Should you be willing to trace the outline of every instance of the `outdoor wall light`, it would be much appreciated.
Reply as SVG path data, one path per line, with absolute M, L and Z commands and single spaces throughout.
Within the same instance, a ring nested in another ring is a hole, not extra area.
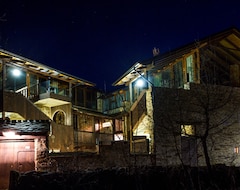
M 12 72 L 13 76 L 17 77 L 21 75 L 21 73 L 19 69 L 13 69 Z
M 14 131 L 3 131 L 2 133 L 4 137 L 10 138 L 14 138 L 16 135 Z
M 139 78 L 136 82 L 136 86 L 141 87 L 145 86 L 144 85 L 144 83 L 143 79 Z
M 12 73 L 14 77 L 14 91 L 18 90 L 16 88 L 16 78 L 20 76 L 21 75 L 21 71 L 20 70 L 15 68 L 15 69 L 12 70 Z

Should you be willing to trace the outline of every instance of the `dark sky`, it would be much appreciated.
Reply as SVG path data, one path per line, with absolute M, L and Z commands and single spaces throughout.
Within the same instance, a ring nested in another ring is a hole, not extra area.
M 152 50 L 155 46 L 163 53 L 174 49 L 207 36 L 234 26 L 240 29 L 240 0 L 159 0 L 153 1 L 149 0 L 145 1 L 123 0 L 108 1 L 100 0 L 91 1 L 77 0 L 58 0 L 54 1 L 50 0 L 0 0 L 0 46 L 4 49 L 41 63 L 95 83 L 101 89 L 109 91 L 113 90 L 112 83 L 116 80 L 137 61 L 142 61 L 152 57 Z

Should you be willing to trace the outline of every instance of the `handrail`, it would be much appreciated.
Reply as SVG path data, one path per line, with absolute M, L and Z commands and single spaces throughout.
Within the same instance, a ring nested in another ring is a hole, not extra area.
M 19 89 L 14 92 L 19 93 L 21 93 L 23 96 L 28 97 L 28 90 L 27 86 L 24 87 Z

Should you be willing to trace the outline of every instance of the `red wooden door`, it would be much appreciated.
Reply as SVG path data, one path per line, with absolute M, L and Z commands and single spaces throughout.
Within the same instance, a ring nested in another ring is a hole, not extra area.
M 20 172 L 31 171 L 35 169 L 35 165 L 34 146 L 34 141 L 32 140 L 28 141 L 14 140 L 3 140 L 5 141 L 0 141 L 0 189 L 7 189 L 9 185 L 9 180 L 10 172 L 11 170 L 15 170 Z

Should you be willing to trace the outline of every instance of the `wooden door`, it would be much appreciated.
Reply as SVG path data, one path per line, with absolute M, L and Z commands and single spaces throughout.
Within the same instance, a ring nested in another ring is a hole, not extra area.
M 33 140 L 23 141 L 25 140 L 3 140 L 5 141 L 0 141 L 0 189 L 7 189 L 9 186 L 9 181 L 10 171 L 13 170 L 21 172 L 31 171 L 35 169 L 34 142 Z

